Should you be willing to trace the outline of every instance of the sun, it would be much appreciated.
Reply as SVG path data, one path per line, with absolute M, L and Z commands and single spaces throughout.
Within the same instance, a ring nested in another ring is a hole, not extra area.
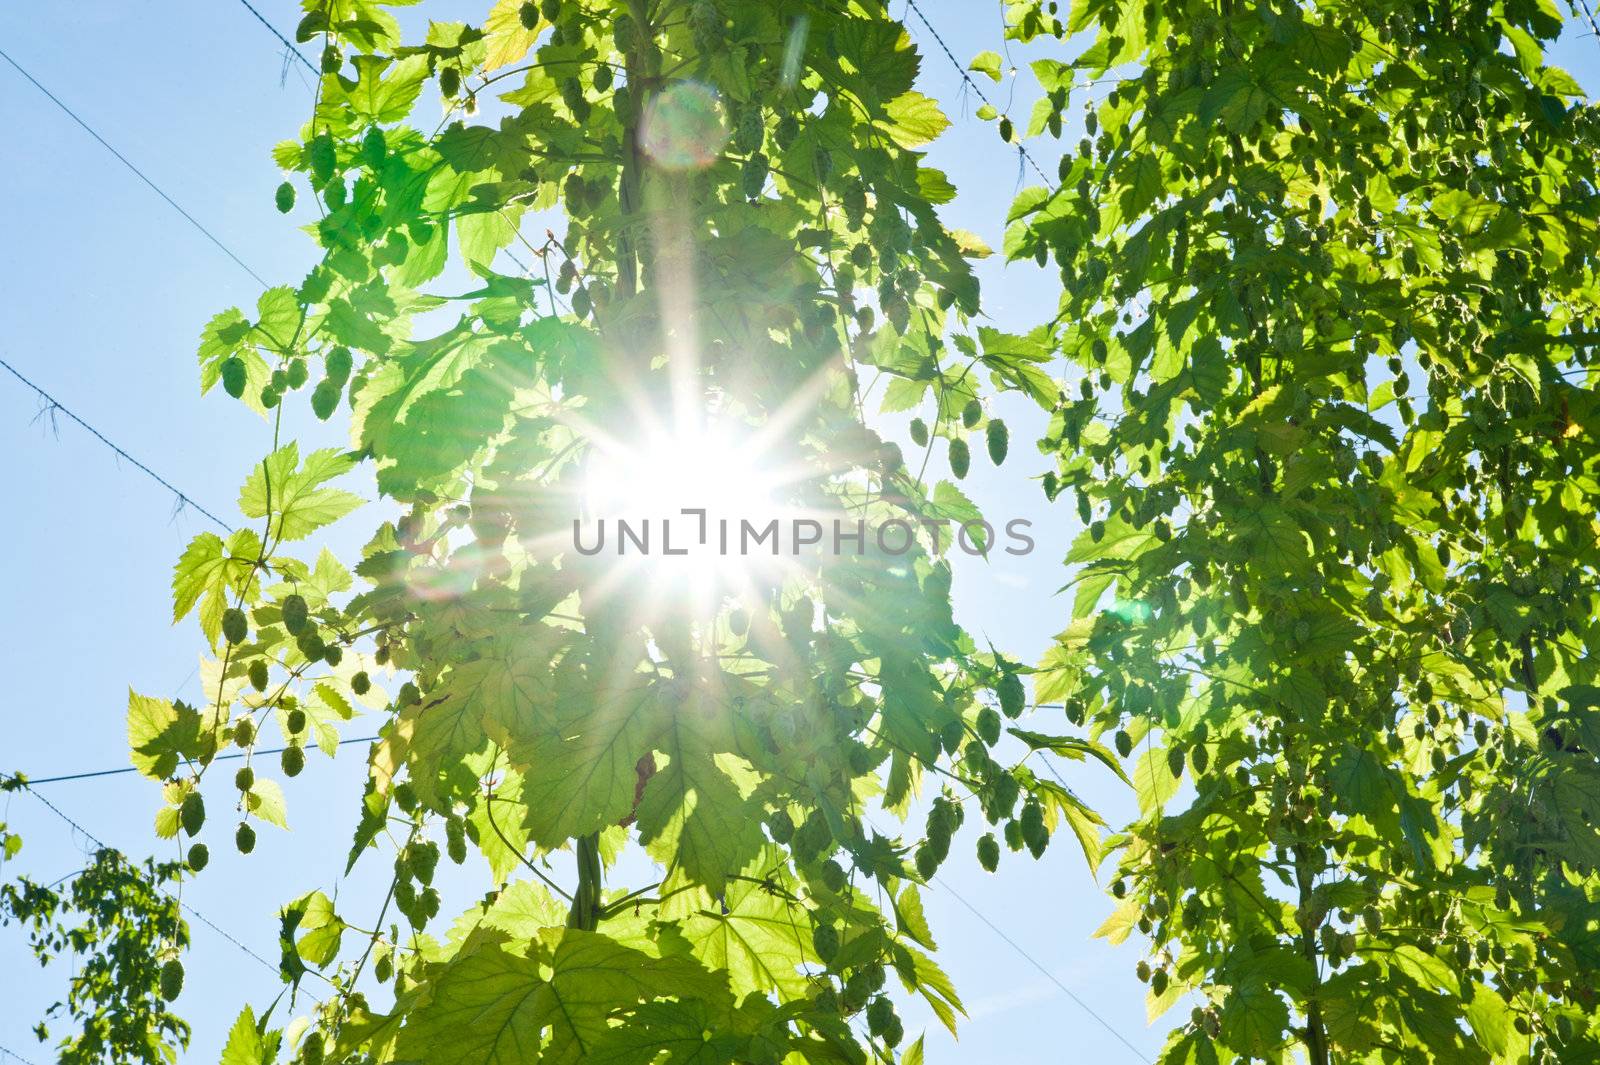
M 653 589 L 682 598 L 686 593 L 695 607 L 715 609 L 723 597 L 741 595 L 757 585 L 781 578 L 782 556 L 772 554 L 764 542 L 752 551 L 749 529 L 764 533 L 775 521 L 781 529 L 794 510 L 785 500 L 783 489 L 794 480 L 794 470 L 785 468 L 768 438 L 747 425 L 722 422 L 655 428 L 642 425 L 639 435 L 596 434 L 582 489 L 583 519 L 574 532 L 576 549 L 629 576 L 645 572 Z
M 592 457 L 585 481 L 584 502 L 592 517 L 669 519 L 682 516 L 685 510 L 705 510 L 709 519 L 746 517 L 755 518 L 772 509 L 777 482 L 773 471 L 764 469 L 752 439 L 722 426 L 684 431 L 648 432 L 639 440 L 604 439 Z

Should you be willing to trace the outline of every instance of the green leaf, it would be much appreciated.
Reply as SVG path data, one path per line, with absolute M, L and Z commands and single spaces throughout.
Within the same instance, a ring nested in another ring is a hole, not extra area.
M 930 204 L 944 204 L 953 201 L 957 190 L 943 171 L 928 167 L 919 167 L 917 173 L 917 188 L 921 196 Z M 951 236 L 961 243 L 957 231 L 952 231 Z M 982 241 L 977 241 L 978 246 L 982 246 Z
M 1192 1030 L 1185 1032 L 1179 1029 L 1173 1033 L 1174 1042 L 1169 1044 L 1160 1059 L 1160 1065 L 1218 1065 L 1219 1059 L 1212 1041 L 1203 1030 Z M 1180 1031 L 1182 1036 L 1178 1038 Z
M 919 147 L 933 141 L 949 127 L 950 123 L 935 101 L 918 92 L 909 91 L 891 100 L 885 107 L 886 119 L 877 123 L 896 143 L 905 148 Z
M 1115 773 L 1125 783 L 1132 784 L 1114 753 L 1095 741 L 1068 737 L 1048 735 L 1018 728 L 1009 728 L 1009 732 L 1024 742 L 1032 750 L 1047 750 L 1061 756 L 1080 761 L 1086 756 L 1093 757 Z
M 745 1055 L 749 1040 L 748 1035 L 728 1030 L 729 1018 L 716 1014 L 701 1002 L 657 1002 L 646 1003 L 630 1014 L 629 1023 L 613 1027 L 584 1057 L 585 1065 L 731 1065 L 748 1059 Z
M 1351 43 L 1343 31 L 1334 25 L 1326 24 L 1315 25 L 1307 24 L 1298 40 L 1299 47 L 1313 69 L 1330 76 L 1337 76 L 1348 61 L 1351 49 Z
M 325 483 L 350 471 L 355 461 L 346 453 L 328 448 L 311 453 L 301 465 L 297 443 L 291 442 L 273 453 L 253 469 L 240 494 L 239 505 L 242 513 L 251 518 L 267 518 L 270 510 L 269 539 L 291 541 L 301 539 L 347 515 L 362 504 L 361 497 L 340 489 L 325 487 Z
M 245 796 L 245 808 L 251 814 L 279 828 L 288 829 L 285 798 L 281 787 L 276 781 L 258 776 Z
M 1237 65 L 1225 66 L 1207 89 L 1201 112 L 1202 120 L 1208 123 L 1220 118 L 1229 130 L 1235 133 L 1246 133 L 1266 116 L 1271 100 L 1266 91 L 1251 79 L 1249 68 Z
M 361 438 L 378 456 L 380 490 L 405 496 L 420 487 L 432 490 L 445 487 L 487 440 L 496 437 L 505 426 L 517 388 L 531 386 L 530 370 L 539 361 L 520 343 L 487 340 L 449 333 L 386 362 L 361 393 L 359 423 Z M 590 334 L 571 324 L 540 322 L 525 331 L 545 359 L 562 369 L 581 360 Z
M 519 13 L 526 0 L 496 0 L 494 7 L 485 18 L 483 28 L 488 45 L 483 70 L 487 74 L 518 61 L 530 50 L 544 27 L 530 30 L 523 26 Z
M 314 568 L 308 578 L 300 586 L 299 591 L 302 596 L 320 603 L 328 603 L 335 594 L 349 590 L 352 585 L 351 574 L 325 546 L 319 554 Z
M 788 1000 L 804 994 L 808 983 L 801 966 L 816 960 L 812 950 L 809 925 L 804 912 L 774 892 L 765 891 L 760 879 L 783 859 L 770 849 L 741 872 L 752 879 L 729 882 L 721 905 L 715 905 L 708 894 L 695 901 L 693 892 L 685 892 L 682 929 L 700 962 L 713 971 L 725 972 L 732 987 L 776 992 Z
M 1067 564 L 1113 560 L 1133 560 L 1157 543 L 1153 529 L 1138 529 L 1115 514 L 1104 525 L 1103 534 L 1097 540 L 1092 529 L 1085 529 L 1074 541 L 1065 559 Z
M 1051 93 L 1061 89 L 1071 89 L 1074 78 L 1074 71 L 1071 65 L 1052 58 L 1045 58 L 1031 61 L 1030 68 L 1046 93 Z
M 127 735 L 133 764 L 141 774 L 155 780 L 164 780 L 174 775 L 180 761 L 200 758 L 202 743 L 202 721 L 198 712 L 181 703 L 175 704 L 166 700 L 139 695 L 130 689 L 127 716 Z
M 1288 1009 L 1283 1000 L 1267 982 L 1259 978 L 1247 978 L 1229 991 L 1221 1016 L 1223 1030 L 1229 1045 L 1257 1057 L 1266 1057 L 1282 1043 L 1289 1021 Z
M 243 590 L 261 554 L 260 540 L 253 530 L 241 529 L 231 534 L 226 542 L 215 534 L 202 532 L 192 540 L 173 569 L 173 622 L 180 621 L 199 605 L 201 627 L 211 645 L 215 646 L 220 633 L 221 619 L 232 598 Z
M 404 756 L 410 768 L 412 783 L 424 800 L 435 801 L 448 792 L 440 781 L 464 770 L 469 757 L 481 752 L 489 742 L 483 726 L 482 711 L 465 699 L 451 697 L 447 694 L 422 705 L 407 707 L 399 716 L 396 723 L 408 733 Z M 519 821 L 506 826 L 504 814 L 498 817 L 502 829 L 520 828 Z
M 908 884 L 893 900 L 893 908 L 900 931 L 916 942 L 930 950 L 936 949 L 932 931 L 927 922 L 920 892 L 915 884 Z
M 1436 955 L 1413 944 L 1401 944 L 1396 947 L 1392 956 L 1392 963 L 1423 987 L 1432 990 L 1443 990 L 1456 997 L 1460 992 L 1460 983 L 1452 966 Z
M 1053 832 L 1060 822 L 1064 821 L 1076 838 L 1091 871 L 1098 869 L 1105 855 L 1105 848 L 1101 836 L 1105 823 L 1097 813 L 1068 789 L 1053 782 L 1040 780 L 1034 783 L 1033 791 L 1045 799 L 1046 825 Z
M 1307 557 L 1309 545 L 1307 536 L 1284 507 L 1276 503 L 1265 503 L 1252 513 L 1249 520 L 1241 524 L 1241 543 L 1265 566 L 1271 566 L 1285 572 L 1292 570 Z
M 624 946 L 603 934 L 560 928 L 542 930 L 518 952 L 497 932 L 478 933 L 432 983 L 430 998 L 409 1013 L 396 1045 L 401 1056 L 443 1065 L 517 1065 L 534 1059 L 546 1065 L 578 1065 L 610 1036 L 614 1012 L 640 1003 L 678 996 L 716 996 L 719 981 L 687 959 L 655 957 Z
M 1506 1053 L 1511 1027 L 1511 1012 L 1505 1000 L 1496 992 L 1480 983 L 1474 982 L 1471 987 L 1471 997 L 1465 1011 L 1468 1022 L 1480 1046 L 1497 1057 Z
M 1132 776 L 1141 812 L 1147 816 L 1159 813 L 1169 799 L 1177 792 L 1179 780 L 1169 769 L 1167 748 L 1149 743 L 1135 766 Z
M 964 229 L 951 229 L 950 234 L 963 256 L 973 259 L 987 259 L 993 255 L 993 250 L 988 243 L 976 234 Z
M 976 56 L 969 65 L 968 70 L 987 75 L 992 81 L 997 82 L 1001 81 L 1002 59 L 1000 55 L 993 51 L 983 51 Z
M 385 124 L 397 122 L 405 118 L 419 95 L 428 73 L 428 55 L 417 54 L 397 61 L 378 55 L 357 55 L 352 60 L 358 73 L 357 84 L 347 92 L 347 101 L 353 114 L 368 123 Z
M 617 823 L 631 814 L 639 761 L 655 747 L 677 706 L 658 684 L 641 676 L 604 689 L 563 691 L 551 719 L 534 733 L 520 738 L 510 750 L 515 763 L 524 768 L 538 767 L 536 772 L 525 772 L 523 800 L 526 804 L 525 826 L 533 840 L 547 848 Z
M 252 331 L 252 340 L 281 355 L 294 355 L 303 320 L 301 305 L 296 290 L 288 286 L 276 286 L 267 290 L 258 298 L 257 319 Z
M 299 958 L 315 967 L 325 967 L 338 956 L 345 924 L 334 911 L 332 902 L 322 891 L 313 891 L 291 903 L 285 910 L 295 915 L 294 929 L 299 934 L 295 946 Z
M 230 308 L 213 317 L 203 329 L 198 355 L 202 365 L 218 363 L 238 351 L 251 330 L 251 324 L 239 308 Z
M 893 950 L 897 971 L 919 994 L 952 1035 L 956 1034 L 958 1017 L 965 1015 L 965 1009 L 950 979 L 928 955 L 904 943 L 895 943 Z
M 930 380 L 918 380 L 900 377 L 892 377 L 886 388 L 880 406 L 881 413 L 897 413 L 914 409 L 922 403 L 932 385 Z
M 1600 686 L 1589 684 L 1575 684 L 1563 687 L 1557 694 L 1561 698 L 1569 703 L 1573 708 L 1578 709 L 1600 707 Z
M 247 1005 L 241 1012 L 230 1030 L 220 1058 L 220 1065 L 272 1065 L 275 1059 L 278 1039 L 276 1032 L 264 1037 L 258 1025 L 252 1009 Z
M 1043 703 L 1058 701 L 1070 694 L 1081 676 L 1085 660 L 1079 647 L 1058 641 L 1050 646 L 1035 668 L 1034 678 L 1034 691 L 1036 702 Z
M 968 543 L 981 553 L 987 552 L 990 547 L 988 533 L 983 524 L 983 516 L 975 503 L 952 482 L 941 479 L 935 486 L 930 501 L 929 512 L 930 516 L 950 523 L 947 529 L 940 529 L 941 545 L 946 546 L 965 531 Z
M 1125 190 L 1121 203 L 1124 214 L 1130 217 L 1140 215 L 1149 208 L 1165 190 L 1159 164 L 1153 155 L 1142 153 L 1131 160 L 1131 170 L 1127 173 L 1119 173 L 1118 177 Z
M 512 243 L 516 235 L 516 227 L 504 212 L 498 210 L 467 213 L 458 216 L 456 228 L 462 258 L 473 268 L 488 268 L 502 249 Z
M 1095 938 L 1102 938 L 1112 945 L 1119 945 L 1126 941 L 1138 924 L 1142 911 L 1137 899 L 1130 897 L 1119 904 L 1093 934 Z
M 460 715 L 465 719 L 459 725 L 474 737 L 489 736 L 506 748 L 552 723 L 558 689 L 549 673 L 549 662 L 565 639 L 559 631 L 543 626 L 528 626 L 519 631 L 515 639 L 502 641 L 483 657 L 460 663 L 449 672 L 432 701 L 450 707 L 445 716 Z M 477 749 L 477 738 L 444 745 L 459 755 Z M 435 759 L 443 755 L 443 749 L 434 754 Z
M 657 748 L 667 759 L 646 784 L 637 809 L 640 839 L 654 859 L 671 869 L 680 868 L 687 879 L 720 894 L 725 888 L 728 876 L 739 873 L 762 849 L 766 841 L 759 827 L 760 808 L 747 800 L 729 770 L 748 780 L 754 775 L 738 769 L 732 755 L 735 723 L 727 700 L 710 697 L 696 700 L 697 708 L 672 715 Z
M 1335 788 L 1349 805 L 1349 809 L 1363 814 L 1373 821 L 1392 816 L 1396 806 L 1396 784 L 1392 779 L 1387 766 L 1383 765 L 1371 751 L 1346 745 L 1340 754 L 1331 778 Z
M 479 925 L 506 933 L 514 942 L 533 939 L 541 930 L 563 925 L 568 915 L 567 906 L 556 899 L 544 885 L 528 879 L 507 885 L 498 895 L 486 913 L 477 915 L 469 911 L 452 931 L 451 940 L 464 941 L 471 930 Z

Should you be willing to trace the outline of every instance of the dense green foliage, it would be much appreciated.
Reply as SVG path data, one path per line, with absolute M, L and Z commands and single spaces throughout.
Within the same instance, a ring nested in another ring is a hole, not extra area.
M 1600 340 L 1600 114 L 1543 54 L 1562 26 L 1548 0 L 1277 4 L 1007 0 L 1007 32 L 1036 51 L 1043 97 L 1027 122 L 980 110 L 1029 155 L 1083 125 L 1054 182 L 1017 196 L 1003 252 L 1061 271 L 1055 316 L 1024 337 L 987 327 L 970 263 L 989 249 L 938 218 L 956 190 L 919 152 L 948 122 L 913 86 L 921 62 L 903 27 L 878 0 L 498 0 L 479 27 L 440 22 L 409 43 L 381 0 L 308 0 L 298 36 L 323 53 L 314 116 L 278 150 L 280 210 L 304 214 L 323 256 L 305 279 L 212 320 L 200 344 L 202 376 L 273 422 L 274 450 L 248 475 L 238 503 L 252 528 L 192 541 L 174 572 L 175 618 L 196 614 L 212 652 L 203 707 L 132 695 L 127 726 L 136 767 L 165 786 L 158 835 L 184 840 L 196 874 L 220 830 L 250 853 L 258 825 L 287 825 L 292 778 L 362 710 L 383 720 L 347 862 L 393 862 L 377 915 L 348 913 L 321 889 L 340 869 L 316 870 L 281 914 L 282 978 L 333 989 L 309 1021 L 276 1031 L 247 1007 L 230 1034 L 224 1062 L 845 1062 L 922 1060 L 897 1016 L 891 978 L 954 1028 L 962 1003 L 936 959 L 920 896 L 963 822 L 986 821 L 975 857 L 987 869 L 1067 828 L 1120 900 L 1102 935 L 1142 941 L 1151 1017 L 1182 1009 L 1162 1064 L 1600 1062 L 1600 700 L 1594 351 Z M 685 421 L 772 442 L 784 505 L 921 529 L 911 554 L 823 552 L 713 586 L 574 552 L 568 530 L 608 445 Z M 994 390 L 1024 394 L 1047 412 L 1045 493 L 1086 526 L 1072 550 L 1072 622 L 1033 670 L 975 644 L 950 615 L 950 537 L 920 523 L 978 516 L 954 482 L 923 483 L 927 455 L 944 448 L 954 477 L 1007 461 L 1013 434 L 989 413 Z M 91 959 L 74 981 L 64 1060 L 159 1060 L 187 1036 L 161 1003 L 163 968 L 187 937 L 163 880 L 104 852 L 64 895 L 25 881 L 0 896 L 45 957 L 68 945 Z M 1141 814 L 1113 836 L 1066 788 L 1002 757 L 1029 747 L 1103 762 L 1132 781 Z M 277 437 L 292 405 L 350 426 L 350 449 L 310 452 Z M 486 872 L 484 901 L 447 922 L 433 881 L 441 858 Z M 367 504 L 371 534 L 358 559 L 293 549 Z M 208 819 L 202 784 L 225 747 L 248 756 L 230 783 L 240 820 Z M 867 397 L 910 419 L 911 459 L 868 427 Z M 271 731 L 291 743 L 275 769 L 253 756 Z M 971 70 L 1000 82 L 1005 61 L 986 51 Z
M 184 973 L 179 956 L 189 942 L 177 899 L 164 886 L 179 879 L 180 865 L 148 862 L 137 866 L 112 849 L 96 850 L 88 866 L 70 876 L 67 888 L 40 884 L 24 876 L 0 886 L 0 926 L 15 923 L 27 931 L 30 946 L 41 967 L 63 956 L 74 962 L 66 999 L 49 1007 L 47 1020 L 63 1014 L 75 1031 L 56 1042 L 56 1060 L 64 1065 L 106 1062 L 138 1062 L 146 1065 L 173 1062 L 189 1040 L 189 1025 L 168 1006 L 181 992 Z M 21 849 L 21 839 L 0 824 L 0 867 Z M 10 793 L 23 785 L 16 778 L 0 778 L 0 791 Z M 52 1036 L 43 1021 L 34 1030 L 41 1042 Z
M 949 124 L 934 102 L 912 89 L 920 58 L 885 3 L 668 0 L 495 5 L 481 27 L 435 22 L 424 41 L 406 44 L 381 2 L 310 0 L 298 35 L 324 50 L 317 106 L 300 139 L 279 146 L 281 210 L 311 197 L 322 260 L 303 281 L 211 321 L 201 346 L 202 376 L 278 424 L 295 401 L 327 420 L 348 402 L 352 449 L 306 453 L 285 441 L 249 474 L 239 501 L 253 528 L 194 538 L 174 574 L 176 618 L 195 612 L 214 652 L 201 709 L 135 695 L 128 726 L 136 764 L 167 787 L 161 834 L 209 837 L 199 788 L 214 755 L 232 745 L 251 752 L 274 725 L 292 746 L 280 766 L 289 778 L 363 706 L 385 715 L 348 864 L 392 847 L 393 880 L 377 915 L 348 915 L 314 889 L 283 910 L 284 978 L 296 983 L 315 970 L 335 993 L 287 1042 L 248 1013 L 233 1030 L 225 1060 L 424 1060 L 441 1065 L 526 1061 L 854 1062 L 922 1052 L 906 1039 L 888 982 L 921 996 L 953 1028 L 962 1004 L 933 955 L 919 894 L 964 819 L 986 819 L 1014 850 L 1040 854 L 1063 823 L 1095 854 L 1097 820 L 1068 790 L 990 754 L 1025 702 L 1019 666 L 973 643 L 951 620 L 949 537 L 920 523 L 977 516 L 953 483 L 924 487 L 916 467 L 863 423 L 864 375 L 895 374 L 894 405 L 937 405 L 933 431 L 964 475 L 974 433 L 994 463 L 1005 460 L 1009 435 L 978 399 L 975 364 L 1049 398 L 1040 342 L 984 330 L 954 353 L 939 338 L 979 312 L 970 258 L 988 250 L 935 214 L 955 191 L 916 151 Z M 778 423 L 783 504 L 924 529 L 911 553 L 802 554 L 746 583 L 659 592 L 660 575 L 577 554 L 567 536 L 597 444 L 623 426 L 687 421 L 748 435 Z M 335 481 L 364 468 L 389 502 L 359 560 L 288 550 L 363 502 Z M 288 803 L 277 773 L 252 759 L 236 775 L 239 850 L 252 850 L 258 823 L 285 824 Z M 435 867 L 479 852 L 494 878 L 486 901 L 441 927 Z M 657 867 L 647 882 L 618 882 L 616 861 L 640 847 Z M 438 90 L 448 115 L 433 131 L 407 125 Z M 518 277 L 495 266 L 531 254 L 534 269 Z M 1063 740 L 1062 753 L 1111 757 L 1091 744 Z M 1001 848 L 991 833 L 977 856 L 993 869 Z
M 1118 839 L 1120 906 L 1104 934 L 1148 933 L 1152 1014 L 1194 995 L 1193 1022 L 1173 1034 L 1164 1062 L 1279 1060 L 1292 1051 L 1314 1062 L 1586 1062 L 1600 1060 L 1594 983 L 1600 952 L 1600 687 L 1595 687 L 1597 442 L 1594 374 L 1600 117 L 1569 76 L 1541 59 L 1561 22 L 1546 3 L 1087 3 L 1063 26 L 1037 4 L 1011 4 L 1017 37 L 1083 32 L 1092 43 L 1072 61 L 1035 67 L 1048 90 L 1033 130 L 1057 129 L 1075 78 L 1093 81 L 1084 141 L 1062 164 L 1059 190 L 1029 189 L 1016 202 L 1007 253 L 1059 264 L 1066 291 L 1051 336 L 1073 365 L 1046 441 L 1061 461 L 1046 486 L 1089 525 L 1068 561 L 1081 563 L 1073 621 L 1046 662 L 1039 689 L 1130 757 L 1144 815 Z

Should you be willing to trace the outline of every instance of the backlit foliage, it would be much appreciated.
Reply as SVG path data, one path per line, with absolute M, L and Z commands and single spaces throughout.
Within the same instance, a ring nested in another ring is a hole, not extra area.
M 937 964 L 920 897 L 962 821 L 988 821 L 1011 849 L 1039 855 L 1063 825 L 1094 855 L 1098 820 L 1064 788 L 990 753 L 1025 705 L 1019 666 L 976 644 L 950 618 L 949 534 L 924 533 L 912 552 L 810 553 L 711 587 L 575 553 L 569 531 L 598 444 L 647 426 L 714 423 L 740 438 L 777 425 L 785 505 L 879 522 L 974 519 L 977 511 L 952 482 L 926 486 L 911 461 L 863 422 L 868 375 L 891 374 L 893 404 L 938 406 L 924 448 L 945 440 L 961 477 L 976 433 L 994 463 L 1005 460 L 1008 436 L 979 400 L 974 365 L 1048 399 L 1041 342 L 984 329 L 949 353 L 941 338 L 979 314 L 970 259 L 989 250 L 938 219 L 954 188 L 918 151 L 949 124 L 935 103 L 912 88 L 921 59 L 886 1 L 650 0 L 496 4 L 479 26 L 433 22 L 422 40 L 403 40 L 388 5 L 370 0 L 308 0 L 298 37 L 322 52 L 316 110 L 299 137 L 278 147 L 280 209 L 300 209 L 324 255 L 307 277 L 211 321 L 201 343 L 202 376 L 282 428 L 286 407 L 350 421 L 350 449 L 306 451 L 287 439 L 249 473 L 238 501 L 250 527 L 192 541 L 174 574 L 176 617 L 196 612 L 213 653 L 202 707 L 134 696 L 128 726 L 137 764 L 167 787 L 162 834 L 210 837 L 198 790 L 217 752 L 288 740 L 280 771 L 254 757 L 236 773 L 238 849 L 251 851 L 259 824 L 284 825 L 307 751 L 332 748 L 359 711 L 382 721 L 347 863 L 391 861 L 394 874 L 379 913 L 349 914 L 315 886 L 341 871 L 305 869 L 308 892 L 282 911 L 285 980 L 319 972 L 334 989 L 309 1026 L 280 1035 L 245 1012 L 230 1037 L 226 1061 L 616 1062 L 849 1062 L 919 1056 L 892 997 L 917 994 L 952 1028 L 962 1003 Z M 357 559 L 293 549 L 360 506 L 363 475 L 383 501 L 360 512 L 374 529 Z M 489 896 L 463 915 L 441 918 L 435 870 L 479 854 Z M 619 881 L 618 857 L 639 847 L 657 868 L 644 882 Z M 991 834 L 978 855 L 992 869 L 1001 849 Z M 1105 753 L 1063 740 L 1064 754 Z

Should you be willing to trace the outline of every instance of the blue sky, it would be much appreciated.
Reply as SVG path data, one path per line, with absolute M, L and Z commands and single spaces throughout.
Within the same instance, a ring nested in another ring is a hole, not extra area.
M 229 519 L 243 474 L 268 446 L 269 431 L 220 394 L 200 398 L 193 350 L 202 324 L 220 308 L 253 303 L 257 284 L 11 68 L 0 63 L 0 115 L 12 144 L 0 183 L 8 208 L 0 276 L 0 356 L 213 512 Z M 0 528 L 0 677 L 0 769 L 45 776 L 126 765 L 126 690 L 190 697 L 199 639 L 191 627 L 170 625 L 169 571 L 186 541 L 207 523 L 76 426 L 44 413 L 34 394 L 0 372 L 0 493 L 10 518 Z M 274 210 L 271 144 L 295 133 L 309 109 L 310 90 L 265 29 L 235 0 L 83 0 L 74 4 L 8 5 L 0 13 L 0 45 L 270 282 L 299 280 L 315 254 L 312 243 Z M 1111 908 L 1069 840 L 1060 840 L 1039 863 L 1008 855 L 997 878 L 978 871 L 965 834 L 945 880 L 1046 969 L 1035 969 L 945 889 L 926 895 L 942 958 L 970 1007 L 959 1045 L 930 1029 L 929 1062 L 1058 1062 L 1139 1060 L 1054 984 L 1059 980 L 1147 1058 L 1154 1058 L 1164 1030 L 1146 1027 L 1136 947 L 1108 948 L 1090 935 Z M 264 830 L 255 855 L 242 860 L 226 842 L 225 796 L 213 787 L 212 867 L 184 890 L 184 900 L 264 958 L 276 958 L 276 907 L 304 891 L 336 883 L 364 776 L 360 748 L 348 748 L 335 763 L 317 756 L 289 790 L 292 833 Z M 1059 561 L 1077 530 L 1069 507 L 1048 508 L 1022 473 L 1045 469 L 1031 446 L 1041 419 L 1020 404 L 1005 404 L 1015 443 L 1005 482 L 977 480 L 970 491 L 988 514 L 1032 518 L 1040 547 L 1030 558 L 961 565 L 955 590 L 963 623 L 1019 658 L 1033 660 L 1068 619 Z M 963 192 L 946 217 L 998 245 L 1005 211 L 1019 184 L 1019 161 L 973 113 L 978 105 L 915 17 L 911 29 L 925 53 L 923 89 L 942 101 L 956 124 L 931 153 Z M 279 990 L 276 974 L 194 919 L 188 986 L 177 1007 L 196 1027 L 189 1061 L 215 1062 L 227 1027 L 244 1001 L 263 1007 Z M 154 850 L 155 786 L 131 775 L 43 786 L 54 803 L 101 839 L 137 856 Z M 0 929 L 0 1044 L 39 1064 L 52 1057 L 29 1033 L 44 1007 L 64 990 L 67 969 L 36 970 L 16 929 Z M 15 795 L 0 813 L 27 841 L 16 868 L 48 883 L 82 866 L 85 843 L 31 797 Z M 993 259 L 983 267 L 988 313 L 1003 327 L 1025 328 L 1051 315 L 1053 280 L 1030 266 L 1006 268 Z M 997 5 L 966 0 L 920 0 L 958 57 L 1002 46 Z M 1101 770 L 1067 765 L 1067 780 L 1114 822 L 1131 812 L 1131 798 Z M 369 915 L 382 858 L 339 886 L 342 908 Z M 1559 57 L 1593 89 L 1597 42 L 1573 37 Z M 429 1 L 403 15 L 476 18 L 489 4 Z M 298 16 L 289 0 L 260 0 L 259 10 L 287 34 Z M 471 865 L 453 880 L 462 901 L 482 892 L 484 871 Z M 304 441 L 338 442 L 328 426 L 294 424 Z M 332 540 L 352 547 L 363 524 L 357 517 Z M 1055 169 L 1054 145 L 1034 149 L 1047 172 Z M 1027 116 L 1025 75 L 1012 113 Z M 930 1022 L 913 1011 L 909 1031 Z

